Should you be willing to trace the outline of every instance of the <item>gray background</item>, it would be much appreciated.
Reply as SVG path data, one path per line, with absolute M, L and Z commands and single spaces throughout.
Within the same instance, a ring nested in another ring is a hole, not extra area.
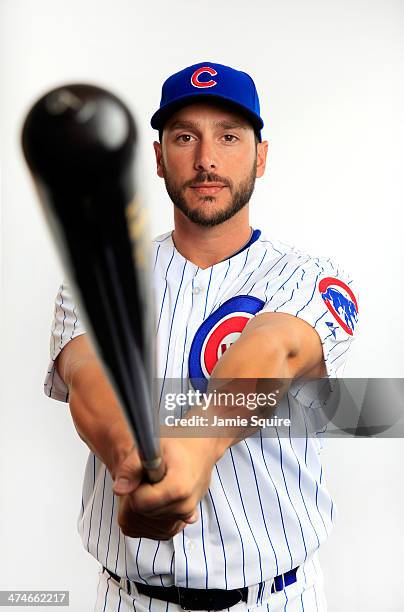
M 158 104 L 162 80 L 177 69 L 198 61 L 217 61 L 247 70 L 256 80 L 266 124 L 264 135 L 270 142 L 268 172 L 258 183 L 251 207 L 253 226 L 310 252 L 334 256 L 356 279 L 360 288 L 361 328 L 345 372 L 352 377 L 404 376 L 404 367 L 400 355 L 404 334 L 402 324 L 402 226 L 404 129 L 403 32 L 404 4 L 399 0 L 272 0 L 142 2 L 123 0 L 108 1 L 0 0 L 0 66 L 1 192 L 2 372 L 0 423 L 0 589 L 70 589 L 71 611 L 91 610 L 94 603 L 98 565 L 82 548 L 75 527 L 81 500 L 81 482 L 87 453 L 72 424 L 67 406 L 42 396 L 54 297 L 63 275 L 21 157 L 19 142 L 21 123 L 31 103 L 49 88 L 67 82 L 89 82 L 105 86 L 123 98 L 138 118 L 141 134 L 141 178 L 143 195 L 151 209 L 150 217 L 153 235 L 172 228 L 171 208 L 162 181 L 156 178 L 151 143 L 155 136 L 147 121 Z M 330 611 L 400 611 L 404 595 L 400 555 L 404 542 L 399 520 L 403 498 L 401 467 L 404 452 L 402 440 L 335 440 L 327 441 L 323 454 L 328 482 L 339 509 L 339 523 L 322 553 Z

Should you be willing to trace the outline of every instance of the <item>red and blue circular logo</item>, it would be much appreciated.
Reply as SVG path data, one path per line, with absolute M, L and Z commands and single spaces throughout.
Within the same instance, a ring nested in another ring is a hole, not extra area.
M 358 306 L 356 298 L 350 287 L 345 283 L 339 279 L 332 277 L 321 278 L 318 287 L 322 297 L 328 309 L 334 318 L 344 330 L 347 334 L 352 335 L 356 324 L 358 320 Z
M 202 391 L 206 390 L 208 380 L 217 362 L 224 353 L 240 336 L 248 321 L 256 315 L 263 307 L 265 302 L 253 296 L 242 295 L 233 297 L 226 301 L 203 322 L 195 334 L 190 350 L 189 361 L 189 378 L 194 388 Z

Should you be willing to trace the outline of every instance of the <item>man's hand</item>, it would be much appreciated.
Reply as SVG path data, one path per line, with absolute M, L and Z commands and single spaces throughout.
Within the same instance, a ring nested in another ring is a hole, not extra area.
M 162 453 L 167 469 L 165 477 L 158 483 L 150 484 L 141 480 L 141 466 L 137 453 L 133 452 L 115 472 L 114 493 L 121 496 L 118 521 L 123 532 L 130 537 L 146 537 L 154 539 L 170 539 L 188 524 L 198 521 L 197 505 L 208 490 L 213 467 L 218 459 L 215 439 L 201 438 L 162 438 L 161 443 Z
M 146 515 L 138 513 L 133 509 L 131 495 L 123 495 L 119 501 L 118 524 L 124 534 L 129 537 L 138 538 L 144 537 L 156 540 L 169 540 L 177 534 L 181 532 L 187 523 L 176 519 L 166 518 L 151 518 Z
M 186 523 L 177 519 L 168 518 L 155 518 L 151 519 L 147 514 L 141 514 L 135 511 L 133 506 L 131 493 L 135 491 L 139 486 L 144 475 L 137 450 L 134 448 L 131 452 L 117 469 L 115 474 L 114 487 L 114 492 L 120 496 L 118 516 L 118 523 L 122 531 L 126 536 L 133 537 L 146 537 L 151 539 L 166 540 L 170 539 L 184 528 Z

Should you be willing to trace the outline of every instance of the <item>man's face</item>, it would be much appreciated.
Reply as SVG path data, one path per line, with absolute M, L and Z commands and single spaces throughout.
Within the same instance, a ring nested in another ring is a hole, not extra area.
M 161 144 L 154 143 L 156 155 L 158 175 L 164 178 L 167 191 L 173 203 L 193 222 L 202 226 L 215 226 L 229 219 L 248 203 L 253 192 L 256 176 L 262 176 L 265 166 L 266 143 L 256 143 L 253 128 L 242 115 L 213 104 L 199 103 L 185 107 L 173 115 L 165 125 Z

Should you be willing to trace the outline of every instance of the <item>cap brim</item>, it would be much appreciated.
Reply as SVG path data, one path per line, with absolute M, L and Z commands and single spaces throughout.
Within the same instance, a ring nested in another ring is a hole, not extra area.
M 196 103 L 201 100 L 206 101 L 207 99 L 224 103 L 226 106 L 230 106 L 248 119 L 259 136 L 264 124 L 261 118 L 247 109 L 247 108 L 228 97 L 211 93 L 205 91 L 204 93 L 196 93 L 192 95 L 187 95 L 177 99 L 173 102 L 161 107 L 151 118 L 151 126 L 155 129 L 160 131 L 168 119 L 176 112 L 189 104 Z

